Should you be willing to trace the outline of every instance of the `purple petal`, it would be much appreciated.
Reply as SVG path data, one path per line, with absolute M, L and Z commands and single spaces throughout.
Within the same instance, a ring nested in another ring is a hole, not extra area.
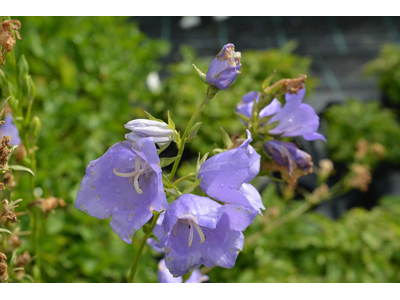
M 169 271 L 165 264 L 165 259 L 163 259 L 159 262 L 158 267 L 158 277 L 159 283 L 182 283 L 182 277 L 173 277 L 173 276 Z
M 194 221 L 201 226 L 211 228 L 215 228 L 221 216 L 221 205 L 214 201 L 206 197 L 203 197 L 191 194 L 182 194 L 176 201 L 172 202 L 168 210 L 165 215 L 164 222 L 164 228 L 165 232 L 169 232 L 179 219 L 186 219 Z
M 327 142 L 326 138 L 321 134 L 316 132 L 313 133 L 304 135 L 303 134 L 304 139 L 308 140 L 309 141 L 313 141 L 319 139 L 323 140 L 323 141 Z
M 139 177 L 139 185 L 143 192 L 142 194 L 138 194 L 131 179 L 118 176 L 112 171 L 116 168 L 120 173 L 129 173 L 134 171 L 134 164 L 137 151 L 133 150 L 129 142 L 120 142 L 111 147 L 104 155 L 96 160 L 91 162 L 86 169 L 86 174 L 81 183 L 81 187 L 77 196 L 75 207 L 86 212 L 90 215 L 100 219 L 104 219 L 112 216 L 110 224 L 112 228 L 125 242 L 130 243 L 135 232 L 151 219 L 153 209 L 160 210 L 168 207 L 165 194 L 162 187 L 162 182 L 161 175 L 149 169 L 148 173 L 144 174 Z M 142 165 L 147 165 L 146 161 L 142 161 Z M 153 150 L 156 151 L 154 144 Z
M 165 211 L 160 214 L 155 226 L 153 230 L 153 234 L 157 237 L 158 240 L 160 240 L 164 237 L 165 233 L 164 228 L 162 224 L 164 219 L 165 213 Z M 151 248 L 157 252 L 161 253 L 163 252 L 162 249 L 156 246 L 159 243 L 153 238 L 149 238 L 148 240 L 147 238 L 147 243 Z
M 261 110 L 259 114 L 259 118 L 263 118 L 266 117 L 271 116 L 277 113 L 281 110 L 281 104 L 275 97 L 272 102 Z
M 190 277 L 184 282 L 187 283 L 201 283 L 205 282 L 209 280 L 209 277 L 207 275 L 201 274 L 199 270 L 198 269 L 194 269 Z
M 251 207 L 253 207 L 261 216 L 262 214 L 261 209 L 266 209 L 263 205 L 261 196 L 258 191 L 253 185 L 246 183 L 244 183 L 239 191 L 241 193 L 245 196 L 249 203 Z
M 0 127 L 0 132 L 1 136 L 0 138 L 2 138 L 5 136 L 11 136 L 11 139 L 10 144 L 14 145 L 19 145 L 21 144 L 21 140 L 17 126 L 14 124 L 12 114 L 8 114 L 4 119 L 5 123 Z

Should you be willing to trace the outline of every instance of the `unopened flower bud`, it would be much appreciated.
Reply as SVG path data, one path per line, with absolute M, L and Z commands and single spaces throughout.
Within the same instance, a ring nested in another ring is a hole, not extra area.
M 176 135 L 175 130 L 171 129 L 169 125 L 161 121 L 150 120 L 146 119 L 138 119 L 128 122 L 124 127 L 132 132 L 125 135 L 125 138 L 129 140 L 133 144 L 134 144 L 141 139 L 148 137 L 153 137 L 155 143 L 156 143 L 160 146 L 168 144 L 175 139 Z
M 226 44 L 221 50 L 216 57 L 211 63 L 208 69 L 206 76 L 206 80 L 208 84 L 213 86 L 221 90 L 227 89 L 232 83 L 240 72 L 239 71 L 241 67 L 240 59 L 242 53 L 234 51 L 235 47 L 233 44 Z
M 319 161 L 319 169 L 317 173 L 317 174 L 321 183 L 327 180 L 330 175 L 334 174 L 335 170 L 334 171 L 334 166 L 332 161 L 328 159 L 323 159 Z
M 346 183 L 349 187 L 358 189 L 363 192 L 364 192 L 368 191 L 369 185 L 372 181 L 372 178 L 370 170 L 368 165 L 356 164 L 352 164 L 350 168 L 350 172 L 346 180 Z

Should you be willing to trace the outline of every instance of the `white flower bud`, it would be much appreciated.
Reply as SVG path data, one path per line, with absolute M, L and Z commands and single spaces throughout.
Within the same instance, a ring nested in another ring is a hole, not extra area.
M 128 122 L 124 127 L 132 132 L 127 134 L 126 133 L 125 138 L 128 139 L 133 145 L 138 141 L 143 138 L 149 137 L 153 137 L 155 143 L 161 146 L 168 144 L 174 139 L 175 135 L 175 130 L 171 129 L 166 123 L 159 121 L 144 119 L 138 119 Z

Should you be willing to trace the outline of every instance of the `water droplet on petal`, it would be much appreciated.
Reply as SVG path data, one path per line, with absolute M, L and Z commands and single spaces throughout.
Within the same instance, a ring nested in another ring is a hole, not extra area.
M 119 188 L 115 188 L 115 193 L 119 194 L 121 191 Z
M 234 187 L 235 186 L 231 185 L 230 188 L 233 189 Z
M 133 220 L 134 214 L 132 213 L 131 212 L 127 218 L 127 222 L 131 222 Z
M 220 186 L 223 187 L 224 185 L 225 184 L 221 183 Z

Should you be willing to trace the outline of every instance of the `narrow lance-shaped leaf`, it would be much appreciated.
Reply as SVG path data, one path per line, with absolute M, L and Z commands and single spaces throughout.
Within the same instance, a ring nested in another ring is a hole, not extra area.
M 8 168 L 11 169 L 18 171 L 23 171 L 28 172 L 34 176 L 35 176 L 35 175 L 32 170 L 24 166 L 18 165 L 9 165 Z
M 202 176 L 201 178 L 194 182 L 188 185 L 183 192 L 183 194 L 189 194 L 195 190 L 200 184 L 202 180 Z
M 229 135 L 221 126 L 220 129 L 222 131 L 222 135 L 223 143 L 226 149 L 230 149 L 231 148 L 233 144 Z
M 173 157 L 166 157 L 160 158 L 160 164 L 162 168 L 167 166 L 173 163 L 180 157 L 182 156 L 180 155 Z

